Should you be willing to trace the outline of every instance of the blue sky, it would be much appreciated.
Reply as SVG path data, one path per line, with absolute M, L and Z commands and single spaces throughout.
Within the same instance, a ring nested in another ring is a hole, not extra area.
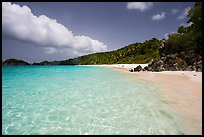
M 2 43 L 2 59 L 15 58 L 25 60 L 31 63 L 46 60 L 52 61 L 57 60 L 62 60 L 81 55 L 98 52 L 107 51 L 118 49 L 132 43 L 139 42 L 143 42 L 152 38 L 155 37 L 159 39 L 165 38 L 165 34 L 169 33 L 176 32 L 178 27 L 182 25 L 187 25 L 187 18 L 186 14 L 189 9 L 194 6 L 194 2 L 155 2 L 151 3 L 145 2 L 138 3 L 116 2 L 58 2 L 51 3 L 46 2 L 42 3 L 43 2 L 16 2 L 14 3 L 2 3 L 2 26 L 3 30 Z

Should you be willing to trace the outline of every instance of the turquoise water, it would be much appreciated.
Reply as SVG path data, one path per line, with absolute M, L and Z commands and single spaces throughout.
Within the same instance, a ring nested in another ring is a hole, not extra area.
M 2 134 L 183 134 L 183 132 L 179 125 L 179 121 L 175 119 L 174 115 L 171 111 L 170 105 L 161 99 L 158 85 L 142 81 L 130 75 L 119 72 L 108 68 L 84 66 L 2 66 Z

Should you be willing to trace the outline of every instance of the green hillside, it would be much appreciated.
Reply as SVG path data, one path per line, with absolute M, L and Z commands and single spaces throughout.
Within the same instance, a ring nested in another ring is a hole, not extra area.
M 159 46 L 161 45 L 162 41 L 155 38 L 152 39 L 147 41 L 146 41 L 143 43 L 137 43 L 131 44 L 120 49 L 113 51 L 108 52 L 91 54 L 79 57 L 80 58 L 75 58 L 75 60 L 79 60 L 79 64 L 83 65 L 90 64 L 119 64 L 124 63 L 128 64 L 135 63 L 146 63 L 152 59 L 153 58 L 155 59 L 159 57 Z
M 2 65 L 8 66 L 13 65 L 20 66 L 23 65 L 21 66 L 26 65 L 31 65 L 27 62 L 22 60 L 12 59 L 9 59 L 5 60 L 3 63 L 2 61 Z

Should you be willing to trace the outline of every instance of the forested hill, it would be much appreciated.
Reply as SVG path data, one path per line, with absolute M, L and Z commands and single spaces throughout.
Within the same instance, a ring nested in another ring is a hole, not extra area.
M 143 43 L 137 43 L 131 44 L 120 49 L 114 51 L 99 53 L 92 54 L 81 56 L 77 58 L 71 59 L 64 61 L 63 60 L 60 64 L 64 65 L 69 64 L 79 64 L 83 65 L 92 64 L 120 64 L 143 63 L 148 63 L 151 59 L 155 59 L 159 58 L 159 48 L 163 42 L 162 41 L 155 38 L 152 39 L 147 41 L 146 41 Z
M 19 66 L 26 65 L 31 65 L 27 62 L 22 60 L 12 59 L 8 59 L 4 61 L 3 60 L 2 65 L 6 65 L 5 66 L 11 65 Z

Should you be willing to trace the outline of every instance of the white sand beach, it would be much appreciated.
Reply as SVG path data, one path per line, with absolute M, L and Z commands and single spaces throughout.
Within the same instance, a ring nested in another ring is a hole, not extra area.
M 188 131 L 189 128 L 189 134 L 202 134 L 202 72 L 188 71 L 174 71 L 152 72 L 143 71 L 139 72 L 130 72 L 129 70 L 130 68 L 134 68 L 134 66 L 141 65 L 142 67 L 146 66 L 146 64 L 140 65 L 142 64 L 114 64 L 112 65 L 89 65 L 91 66 L 95 66 L 108 67 L 113 69 L 117 71 L 120 71 L 125 73 L 129 73 L 136 76 L 136 77 L 141 79 L 159 84 L 163 89 L 164 93 L 161 93 L 165 100 L 166 100 L 174 104 L 175 109 L 181 116 L 182 117 L 186 119 L 185 123 L 183 124 L 187 127 L 183 127 Z

